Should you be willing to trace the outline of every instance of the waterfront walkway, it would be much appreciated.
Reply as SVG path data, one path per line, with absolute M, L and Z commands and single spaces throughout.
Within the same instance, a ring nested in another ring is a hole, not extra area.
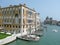
M 27 34 L 27 32 L 23 32 L 25 33 L 20 34 L 22 33 L 14 34 L 12 36 L 8 36 L 8 37 L 0 40 L 0 45 L 6 44 L 15 40 L 16 40 L 16 37 L 19 36 L 23 36 Z

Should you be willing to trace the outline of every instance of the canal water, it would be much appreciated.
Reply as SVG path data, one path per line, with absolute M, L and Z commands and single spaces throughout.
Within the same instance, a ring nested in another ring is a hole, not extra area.
M 30 41 L 25 41 L 17 39 L 17 40 L 11 43 L 7 44 L 8 45 L 60 45 L 60 27 L 59 26 L 51 25 L 45 25 L 47 26 L 47 30 L 45 29 L 44 28 L 44 33 L 40 40 L 36 42 Z M 58 30 L 58 32 L 54 32 L 51 30 Z

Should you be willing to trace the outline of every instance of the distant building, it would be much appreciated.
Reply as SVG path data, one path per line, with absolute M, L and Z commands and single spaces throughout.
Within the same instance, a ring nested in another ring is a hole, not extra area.
M 56 20 L 52 20 L 52 24 L 55 25 L 57 25 L 58 21 Z
M 58 21 L 57 25 L 60 26 L 60 21 Z
M 44 24 L 52 24 L 52 18 L 49 18 L 48 15 L 44 21 Z
M 8 7 L 1 8 L 0 6 L 0 29 L 1 27 L 0 31 L 12 33 L 19 33 L 28 31 L 31 26 L 31 30 L 32 30 L 36 29 L 34 28 L 40 26 L 40 17 L 38 13 L 33 9 L 30 8 L 26 6 L 26 4 L 21 5 L 23 4 L 18 4 L 20 5 L 15 5 L 13 6 L 11 5 Z M 36 25 L 35 26 L 35 24 L 36 24 Z M 2 30 L 1 31 L 1 29 L 2 29 Z
M 44 21 L 44 24 L 56 25 L 57 25 L 58 21 L 57 20 L 53 20 L 53 19 L 48 17 L 48 19 L 47 17 Z

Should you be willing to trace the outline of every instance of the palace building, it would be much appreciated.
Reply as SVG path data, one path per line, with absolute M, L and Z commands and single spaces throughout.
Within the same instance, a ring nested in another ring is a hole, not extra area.
M 21 4 L 17 5 L 11 5 L 7 7 L 2 7 L 4 8 L 0 7 L 0 31 L 3 32 L 7 32 L 13 34 L 14 33 L 18 34 L 16 33 L 20 33 L 23 32 L 21 33 L 26 32 L 30 30 L 33 32 L 35 29 L 36 27 L 37 29 L 36 28 L 37 31 L 39 27 L 40 29 L 40 17 L 39 13 L 38 13 L 33 9 L 30 8 L 25 5 L 27 4 Z

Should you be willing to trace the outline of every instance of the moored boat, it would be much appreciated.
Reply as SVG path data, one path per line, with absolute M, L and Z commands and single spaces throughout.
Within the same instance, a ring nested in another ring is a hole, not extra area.
M 16 37 L 22 40 L 29 41 L 37 41 L 41 38 L 39 36 L 33 35 L 27 35 L 18 37 Z

